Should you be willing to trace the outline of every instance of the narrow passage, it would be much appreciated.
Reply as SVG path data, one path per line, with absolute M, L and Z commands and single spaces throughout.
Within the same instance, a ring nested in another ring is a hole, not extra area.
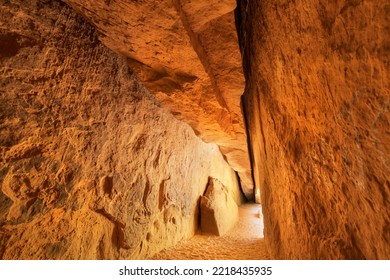
M 237 224 L 229 233 L 224 236 L 196 235 L 191 239 L 182 241 L 173 247 L 162 251 L 154 256 L 152 259 L 159 260 L 229 260 L 243 260 L 270 259 L 263 237 L 263 223 L 261 211 L 261 206 L 257 204 L 244 204 L 239 207 L 239 212 L 240 218 Z

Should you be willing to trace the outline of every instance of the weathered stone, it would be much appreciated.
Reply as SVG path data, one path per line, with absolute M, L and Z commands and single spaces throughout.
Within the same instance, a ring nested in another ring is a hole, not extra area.
M 238 207 L 232 195 L 226 187 L 219 181 L 213 178 L 210 178 L 205 194 L 202 197 L 200 203 L 200 216 L 201 222 L 200 224 L 202 232 L 222 236 L 234 227 L 238 220 Z
M 0 259 L 131 259 L 146 258 L 161 250 L 193 235 L 198 230 L 199 198 L 204 192 L 209 177 L 217 178 L 232 192 L 239 193 L 236 174 L 225 161 L 217 145 L 204 143 L 195 135 L 190 127 L 174 118 L 141 84 L 129 68 L 125 59 L 109 50 L 98 41 L 95 29 L 66 5 L 58 1 L 21 0 L 0 2 L 0 76 L 0 185 Z
M 389 157 L 390 153 L 389 114 L 390 99 L 389 82 L 389 4 L 386 0 L 370 1 L 243 1 L 240 6 L 240 34 L 246 75 L 248 83 L 244 98 L 250 133 L 251 151 L 253 157 L 255 183 L 261 190 L 265 226 L 264 236 L 275 257 L 293 259 L 388 259 L 390 255 L 390 172 Z
M 240 174 L 242 188 L 249 199 L 253 199 L 253 186 L 250 163 L 248 153 L 245 127 L 240 103 L 245 83 L 234 18 L 235 0 L 204 0 L 196 1 L 184 0 L 162 1 L 115 1 L 95 0 L 91 1 L 63 0 L 84 16 L 96 26 L 101 33 L 100 40 L 111 49 L 127 57 L 129 63 L 143 83 L 157 98 L 167 108 L 180 120 L 187 122 L 204 141 L 218 144 L 230 165 Z
M 233 44 L 232 19 L 233 1 L 89 1 L 67 0 L 72 6 L 99 28 L 101 42 L 128 58 L 113 53 L 101 44 L 95 30 L 73 11 L 59 1 L 13 0 L 0 3 L 0 259 L 127 259 L 148 258 L 158 251 L 193 235 L 198 228 L 199 202 L 211 176 L 214 182 L 240 201 L 236 174 L 224 160 L 221 151 L 240 176 L 247 196 L 252 194 L 248 159 L 239 101 L 243 83 Z M 389 66 L 388 5 L 384 0 L 372 1 L 249 1 L 241 0 L 238 14 L 240 39 L 247 79 L 246 92 L 243 98 L 256 184 L 256 196 L 261 196 L 265 223 L 265 239 L 274 258 L 303 259 L 390 259 L 389 158 Z M 153 95 L 146 91 L 128 65 L 132 66 Z M 193 130 L 205 140 L 220 145 L 206 144 L 196 137 Z M 187 121 L 194 130 L 180 122 L 176 118 Z M 177 116 L 172 116 L 161 104 Z

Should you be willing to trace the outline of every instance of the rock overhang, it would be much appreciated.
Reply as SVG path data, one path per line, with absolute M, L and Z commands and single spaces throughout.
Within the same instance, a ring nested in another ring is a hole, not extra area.
M 245 87 L 245 81 L 236 30 L 234 16 L 236 1 L 205 0 L 197 1 L 185 0 L 163 1 L 95 1 L 63 0 L 95 25 L 101 33 L 100 39 L 106 46 L 128 58 L 128 63 L 148 89 L 169 110 L 179 119 L 189 124 L 203 141 L 218 144 L 227 161 L 240 177 L 242 188 L 247 198 L 253 199 L 253 183 L 248 152 L 245 124 L 241 109 L 240 99 Z

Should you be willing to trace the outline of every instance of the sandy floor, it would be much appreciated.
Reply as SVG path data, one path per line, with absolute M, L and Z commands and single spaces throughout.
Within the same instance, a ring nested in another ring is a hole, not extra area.
M 263 222 L 261 212 L 261 206 L 256 204 L 246 204 L 239 207 L 240 219 L 237 225 L 226 235 L 221 237 L 205 235 L 195 235 L 192 239 L 183 241 L 173 247 L 163 251 L 154 256 L 152 259 L 174 260 L 196 259 L 200 260 L 227 259 L 247 260 L 260 259 L 270 259 L 263 238 Z

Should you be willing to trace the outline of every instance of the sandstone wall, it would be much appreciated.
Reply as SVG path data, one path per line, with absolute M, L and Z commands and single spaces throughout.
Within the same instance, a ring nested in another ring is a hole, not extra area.
M 158 251 L 194 234 L 198 221 L 198 203 L 210 177 L 215 178 L 237 195 L 238 189 L 236 174 L 227 164 L 216 145 L 206 144 L 197 138 L 189 126 L 178 121 L 140 84 L 127 65 L 126 59 L 111 52 L 99 42 L 95 30 L 71 9 L 58 1 L 8 1 L 0 0 L 0 7 L 0 172 L 0 259 L 91 259 L 146 258 Z
M 389 105 L 389 21 L 390 7 L 387 1 L 281 1 L 248 1 L 242 0 L 238 14 L 243 57 L 248 81 L 244 98 L 249 124 L 251 150 L 253 155 L 256 185 L 260 186 L 265 222 L 265 237 L 276 258 L 334 258 L 385 259 L 390 257 L 390 226 L 389 187 L 390 169 L 389 162 L 390 148 Z
M 99 39 L 112 50 L 129 58 L 128 62 L 146 87 L 155 95 L 165 108 L 169 109 L 178 119 L 187 122 L 204 141 L 218 144 L 230 165 L 239 173 L 243 190 L 249 199 L 253 199 L 253 184 L 247 146 L 247 140 L 240 100 L 244 90 L 245 82 L 234 19 L 235 0 L 209 0 L 129 1 L 117 0 L 113 1 L 101 0 L 63 0 L 95 25 L 101 33 Z

